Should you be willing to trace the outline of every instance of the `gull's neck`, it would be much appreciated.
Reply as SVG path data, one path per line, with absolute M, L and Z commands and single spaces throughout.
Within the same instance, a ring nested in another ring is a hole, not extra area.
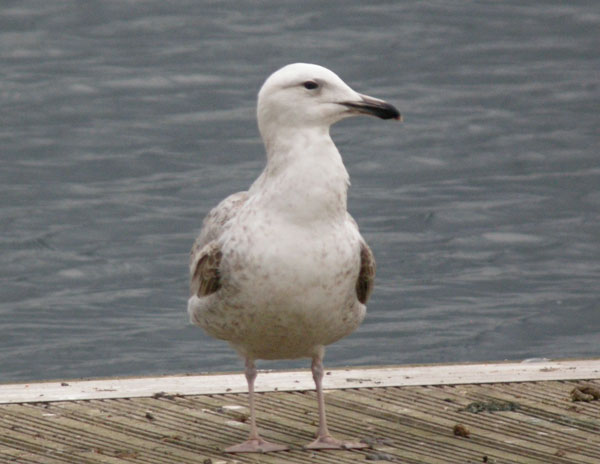
M 266 208 L 275 212 L 290 221 L 307 224 L 322 221 L 327 222 L 345 220 L 347 207 L 347 190 L 349 183 L 349 177 L 339 153 L 329 134 L 329 127 L 309 127 L 305 128 L 281 129 L 275 133 L 263 134 L 267 155 L 267 164 L 263 172 L 248 191 Z

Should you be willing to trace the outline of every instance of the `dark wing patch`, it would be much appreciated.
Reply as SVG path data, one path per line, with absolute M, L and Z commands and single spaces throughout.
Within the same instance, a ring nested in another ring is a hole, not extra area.
M 220 247 L 216 241 L 208 243 L 205 247 L 198 251 L 196 256 L 192 256 L 192 260 L 196 262 L 195 266 L 191 269 L 192 271 L 190 286 L 191 294 L 200 297 L 209 295 L 218 291 L 221 287 L 220 273 L 219 269 L 222 257 L 222 253 Z
M 369 247 L 366 243 L 362 242 L 361 244 L 360 257 L 361 259 L 359 275 L 356 284 L 356 291 L 358 300 L 365 305 L 373 289 L 375 273 L 375 259 Z

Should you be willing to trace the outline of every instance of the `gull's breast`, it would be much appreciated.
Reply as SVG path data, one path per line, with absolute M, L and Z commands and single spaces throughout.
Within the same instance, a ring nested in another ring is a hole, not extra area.
M 263 359 L 276 359 L 312 356 L 316 347 L 334 342 L 356 329 L 364 317 L 365 307 L 357 301 L 355 288 L 360 266 L 360 246 L 358 233 L 345 223 L 323 225 L 313 224 L 309 227 L 295 224 L 255 220 L 231 229 L 223 241 L 222 288 L 204 311 L 201 325 L 211 334 L 227 340 L 243 354 Z

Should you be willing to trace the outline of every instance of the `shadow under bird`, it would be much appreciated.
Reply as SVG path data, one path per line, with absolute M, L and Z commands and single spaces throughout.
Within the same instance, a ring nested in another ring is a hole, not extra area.
M 366 312 L 366 303 L 374 286 L 375 262 L 372 253 L 347 210 L 347 193 L 349 178 L 341 157 L 330 136 L 330 126 L 342 119 L 363 114 L 385 119 L 402 120 L 399 111 L 387 102 L 355 92 L 332 71 L 314 64 L 297 63 L 285 66 L 271 75 L 265 82 L 258 95 L 257 115 L 259 129 L 266 148 L 267 162 L 265 169 L 247 191 L 235 193 L 222 200 L 204 219 L 202 230 L 192 249 L 190 262 L 191 288 L 188 309 L 190 320 L 214 337 L 227 341 L 245 360 L 245 375 L 249 385 L 250 433 L 246 442 L 225 449 L 230 453 L 279 451 L 289 449 L 286 445 L 268 442 L 261 437 L 256 426 L 254 399 L 255 360 L 310 358 L 318 399 L 319 423 L 316 439 L 305 447 L 309 449 L 336 449 L 365 448 L 366 444 L 339 440 L 330 434 L 327 425 L 322 384 L 324 347 L 351 333 L 361 324 Z

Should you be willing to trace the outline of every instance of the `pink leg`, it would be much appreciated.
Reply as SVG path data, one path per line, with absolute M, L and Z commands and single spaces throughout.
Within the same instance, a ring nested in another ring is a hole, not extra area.
M 256 368 L 252 359 L 246 359 L 245 375 L 248 383 L 250 418 L 250 433 L 247 441 L 240 444 L 229 447 L 225 449 L 225 453 L 263 453 L 273 451 L 278 451 L 289 450 L 288 446 L 271 443 L 264 440 L 259 435 L 256 424 L 254 402 L 254 383 L 257 373 Z
M 311 366 L 317 392 L 319 416 L 319 426 L 316 440 L 305 446 L 308 449 L 360 449 L 369 447 L 368 444 L 356 442 L 345 442 L 332 437 L 328 430 L 326 419 L 324 396 L 322 388 L 322 380 L 324 371 L 322 361 L 322 353 L 314 357 Z

